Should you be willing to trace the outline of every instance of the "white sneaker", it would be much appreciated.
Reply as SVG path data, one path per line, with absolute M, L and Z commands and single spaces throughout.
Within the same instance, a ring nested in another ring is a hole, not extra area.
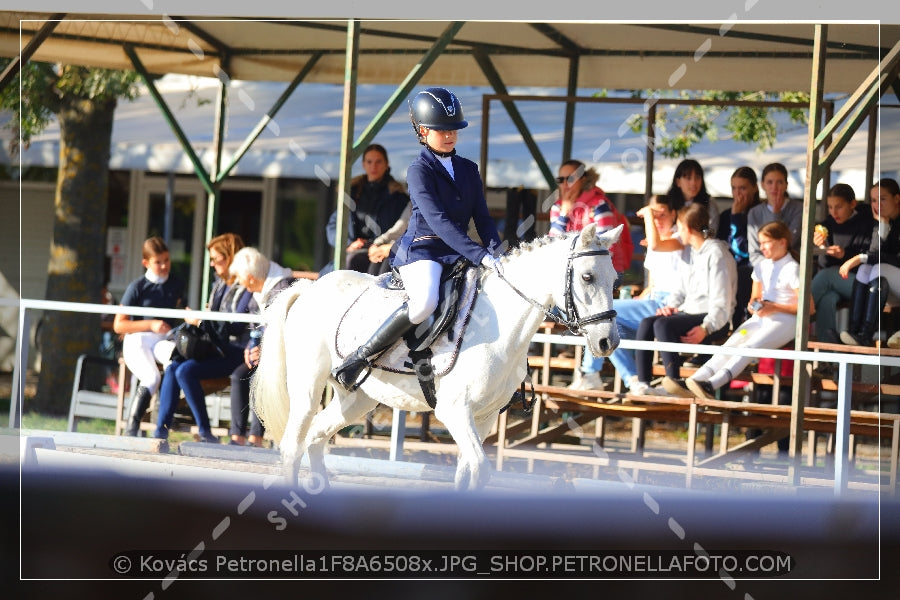
M 654 395 L 653 388 L 648 384 L 644 382 L 637 381 L 635 377 L 632 381 L 629 386 L 629 391 L 628 393 L 636 395 Z
M 598 372 L 595 372 L 587 374 L 582 374 L 581 377 L 571 384 L 566 388 L 574 391 L 589 390 L 604 390 L 606 386 Z
M 900 330 L 892 335 L 890 337 L 887 341 L 887 346 L 890 348 L 896 349 L 900 348 Z

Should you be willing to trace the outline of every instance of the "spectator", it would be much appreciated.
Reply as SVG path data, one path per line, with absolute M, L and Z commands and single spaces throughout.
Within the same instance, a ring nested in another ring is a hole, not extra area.
M 859 214 L 856 209 L 857 204 L 853 190 L 848 184 L 837 184 L 829 190 L 826 200 L 829 215 L 814 228 L 813 242 L 821 251 L 818 257 L 818 270 L 811 280 L 811 291 L 816 313 L 816 334 L 818 340 L 830 343 L 841 343 L 837 331 L 837 304 L 842 300 L 850 300 L 858 266 L 848 266 L 843 274 L 840 269 L 844 261 L 853 261 L 853 257 L 869 251 L 874 222 L 868 215 L 872 213 Z
M 696 202 L 705 206 L 710 217 L 709 228 L 713 229 L 718 225 L 720 212 L 717 204 L 710 196 L 705 186 L 703 169 L 699 162 L 693 159 L 684 159 L 677 165 L 672 182 L 667 194 L 673 201 L 677 211 L 683 206 L 687 207 Z
M 792 249 L 799 252 L 801 237 L 801 230 L 803 219 L 803 209 L 802 202 L 793 200 L 787 195 L 788 179 L 788 173 L 786 167 L 780 163 L 770 163 L 763 168 L 762 175 L 762 185 L 766 195 L 766 201 L 749 210 L 747 220 L 747 237 L 750 262 L 754 265 L 764 259 L 759 247 L 758 233 L 761 226 L 771 221 L 781 221 L 788 225 L 792 236 Z
M 680 286 L 679 265 L 683 260 L 685 251 L 659 251 L 656 247 L 672 241 L 682 248 L 675 225 L 677 214 L 668 196 L 652 196 L 648 204 L 637 212 L 637 216 L 643 217 L 647 238 L 640 243 L 645 244 L 650 239 L 644 261 L 644 267 L 648 273 L 646 286 L 638 297 L 631 299 L 615 299 L 612 306 L 617 313 L 616 321 L 621 339 L 634 339 L 639 325 L 644 318 L 655 315 L 657 310 L 663 306 L 670 294 Z M 586 350 L 581 368 L 582 375 L 569 387 L 574 390 L 595 389 L 601 390 L 605 387 L 599 376 L 604 358 L 595 358 Z M 626 387 L 634 391 L 638 381 L 634 352 L 619 346 L 609 357 Z
M 173 319 L 156 319 L 147 317 L 116 314 L 113 323 L 113 329 L 116 334 L 123 335 L 122 354 L 126 365 L 137 378 L 137 383 L 133 391 L 125 435 L 135 436 L 139 435 L 140 423 L 150 404 L 152 396 L 159 388 L 161 380 L 159 363 L 166 367 L 175 345 L 166 339 L 166 335 L 178 321 Z M 146 271 L 144 275 L 128 284 L 120 305 L 171 309 L 180 308 L 184 301 L 184 281 L 171 273 L 171 261 L 169 251 L 162 237 L 154 236 L 144 241 L 142 248 L 142 264 Z
M 881 313 L 889 298 L 897 303 L 900 289 L 900 227 L 897 223 L 900 212 L 900 189 L 896 180 L 884 178 L 870 189 L 871 209 L 877 221 L 873 229 L 870 246 L 867 252 L 855 255 L 840 266 L 839 273 L 843 279 L 849 278 L 852 270 L 857 269 L 851 293 L 849 328 L 840 334 L 841 342 L 853 345 L 873 345 Z
M 550 223 L 549 236 L 554 237 L 559 236 L 571 231 L 580 231 L 591 222 L 595 223 L 597 232 L 601 233 L 612 229 L 621 224 L 625 225 L 619 240 L 611 248 L 612 263 L 618 274 L 615 287 L 621 283 L 622 275 L 630 266 L 633 250 L 633 244 L 630 234 L 630 227 L 626 219 L 619 213 L 600 187 L 596 186 L 599 176 L 594 168 L 587 168 L 583 162 L 571 158 L 560 166 L 556 180 L 559 186 L 556 193 L 558 197 L 550 209 L 549 218 Z M 585 353 L 583 363 L 584 373 L 589 376 L 584 385 L 600 386 L 598 367 L 591 366 L 593 358 L 589 353 Z M 559 356 L 574 356 L 570 349 L 565 349 Z M 576 386 L 580 385 L 580 379 L 573 382 Z M 602 366 L 602 359 L 597 363 Z
M 654 339 L 664 342 L 676 342 L 699 344 L 727 333 L 734 308 L 736 285 L 736 264 L 725 243 L 712 237 L 709 228 L 709 214 L 705 206 L 698 202 L 681 209 L 678 214 L 678 233 L 689 250 L 685 261 L 681 266 L 679 287 L 668 296 L 664 306 L 658 309 L 655 315 L 643 319 L 638 327 L 636 339 L 649 341 Z M 648 393 L 653 357 L 652 350 L 638 350 L 636 356 L 638 381 L 631 388 L 633 393 Z M 680 376 L 681 356 L 676 352 L 660 351 L 668 380 L 681 387 Z M 658 389 L 649 393 L 664 394 L 663 390 Z
M 737 327 L 724 345 L 728 347 L 778 349 L 795 337 L 799 286 L 800 286 L 798 257 L 791 255 L 791 232 L 784 223 L 773 221 L 762 226 L 759 232 L 759 243 L 764 259 L 753 267 L 751 297 L 748 309 L 752 316 Z M 714 356 L 685 381 L 688 390 L 700 398 L 715 398 L 717 390 L 727 384 L 754 359 L 750 357 L 719 354 Z M 680 386 L 674 387 L 670 384 L 666 389 L 685 396 Z
M 726 242 L 736 262 L 737 268 L 737 294 L 734 314 L 732 318 L 732 325 L 734 330 L 748 317 L 746 308 L 751 294 L 753 267 L 749 259 L 747 216 L 750 209 L 761 203 L 755 170 L 747 166 L 741 166 L 732 174 L 731 185 L 733 202 L 731 207 L 725 210 L 720 216 L 716 234 L 717 238 Z
M 256 365 L 259 361 L 260 347 L 254 340 L 258 340 L 263 328 L 260 325 L 249 339 L 243 351 L 243 362 L 231 374 L 231 410 L 230 445 L 244 445 L 263 446 L 264 429 L 256 414 L 250 408 L 249 399 L 250 395 L 249 382 Z M 277 293 L 290 286 L 294 280 L 291 270 L 268 259 L 255 248 L 245 247 L 237 252 L 229 270 L 230 274 L 235 277 L 237 283 L 253 293 L 253 299 L 249 312 L 259 314 L 264 313 L 265 308 L 270 305 Z M 248 415 L 250 420 L 250 437 L 246 438 Z
M 218 443 L 218 438 L 212 435 L 201 380 L 226 377 L 243 363 L 243 351 L 249 338 L 247 323 L 212 320 L 207 323 L 206 331 L 211 331 L 223 355 L 199 360 L 187 359 L 175 353 L 169 366 L 165 372 L 160 390 L 160 404 L 157 425 L 154 436 L 161 439 L 168 438 L 181 392 L 183 393 L 196 422 L 200 441 Z M 248 313 L 253 296 L 251 292 L 236 282 L 229 272 L 235 253 L 244 246 L 242 239 L 236 234 L 226 233 L 215 237 L 207 244 L 211 265 L 216 273 L 207 310 L 236 313 Z M 189 323 L 200 325 L 200 319 L 184 319 Z
M 616 270 L 620 275 L 629 269 L 633 253 L 633 245 L 627 220 L 618 211 L 602 190 L 596 184 L 600 176 L 594 168 L 587 168 L 583 162 L 571 158 L 560 166 L 556 180 L 559 186 L 558 199 L 551 207 L 549 216 L 550 224 L 549 236 L 558 236 L 570 231 L 581 231 L 588 223 L 595 222 L 597 232 L 602 233 L 622 224 L 626 225 L 620 238 L 611 248 L 612 261 Z
M 392 244 L 405 232 L 411 208 L 409 198 L 402 185 L 391 176 L 387 150 L 379 144 L 371 144 L 364 150 L 362 162 L 365 173 L 351 180 L 348 231 L 348 244 L 346 250 L 345 268 L 376 275 L 389 270 L 389 263 L 384 260 Z M 326 232 L 329 243 L 334 247 L 336 242 L 337 211 L 330 216 Z

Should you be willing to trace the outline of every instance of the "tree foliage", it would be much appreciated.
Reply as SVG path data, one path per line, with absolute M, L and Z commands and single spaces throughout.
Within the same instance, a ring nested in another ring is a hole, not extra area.
M 684 91 L 658 99 L 655 123 L 655 146 L 658 153 L 669 158 L 683 158 L 689 154 L 692 146 L 705 138 L 711 141 L 728 138 L 737 141 L 755 145 L 760 152 L 770 149 L 777 139 L 778 129 L 777 114 L 787 115 L 789 122 L 806 125 L 808 121 L 807 110 L 802 108 L 779 108 L 742 106 L 686 105 L 666 104 L 666 98 L 731 101 L 740 100 L 794 102 L 809 103 L 809 95 L 801 92 L 744 92 L 704 91 L 691 93 Z M 646 120 L 635 115 L 630 123 L 632 131 L 639 134 L 646 129 Z M 639 98 L 650 98 L 658 95 L 655 91 L 645 90 L 634 95 Z
M 49 252 L 46 298 L 50 300 L 98 303 L 103 286 L 109 162 L 114 110 L 120 98 L 132 99 L 137 96 L 139 76 L 135 73 L 68 65 L 29 63 L 19 72 L 18 80 L 0 92 L 0 105 L 15 115 L 9 125 L 16 133 L 11 153 L 17 152 L 19 137 L 25 146 L 55 118 L 60 126 L 60 149 L 54 211 L 53 238 L 48 240 Z M 94 353 L 100 337 L 99 319 L 95 316 L 72 312 L 46 311 L 40 331 L 41 368 L 37 394 L 30 409 L 52 413 L 63 413 L 68 405 L 76 360 L 81 353 Z
M 132 100 L 139 95 L 139 75 L 135 72 L 36 62 L 28 62 L 22 68 L 17 79 L 0 92 L 0 109 L 11 111 L 14 117 L 8 125 L 15 133 L 11 142 L 10 154 L 15 155 L 18 150 L 19 136 L 26 149 L 32 137 L 42 132 L 56 115 L 66 106 L 79 101 L 102 103 L 121 98 Z M 0 70 L 6 67 L 11 59 L 0 59 Z

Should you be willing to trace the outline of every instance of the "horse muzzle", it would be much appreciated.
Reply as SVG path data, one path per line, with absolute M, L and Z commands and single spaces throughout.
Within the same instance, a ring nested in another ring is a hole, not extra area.
M 590 331 L 585 332 L 588 348 L 595 357 L 605 357 L 610 355 L 619 345 L 620 340 L 617 326 L 615 320 L 599 323 L 589 327 Z

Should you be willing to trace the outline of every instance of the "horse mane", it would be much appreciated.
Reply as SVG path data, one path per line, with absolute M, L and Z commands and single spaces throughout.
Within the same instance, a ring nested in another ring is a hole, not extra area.
M 572 231 L 560 236 L 552 236 L 546 235 L 536 238 L 529 242 L 522 242 L 519 246 L 511 248 L 505 254 L 501 256 L 501 260 L 512 260 L 524 254 L 526 254 L 544 246 L 565 240 L 570 240 L 574 236 L 580 235 L 580 231 Z

